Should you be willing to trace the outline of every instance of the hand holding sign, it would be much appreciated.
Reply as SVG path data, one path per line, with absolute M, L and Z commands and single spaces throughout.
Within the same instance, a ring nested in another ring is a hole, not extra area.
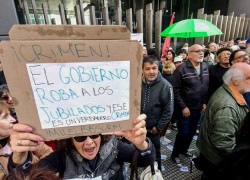
M 23 164 L 25 161 L 27 157 L 28 152 L 31 151 L 35 151 L 39 149 L 39 147 L 43 141 L 43 138 L 40 136 L 33 134 L 32 133 L 32 128 L 29 126 L 22 124 L 18 123 L 20 124 L 15 124 L 13 127 L 13 132 L 10 137 L 11 140 L 10 141 L 11 148 L 13 152 L 13 162 L 16 164 Z
M 118 131 L 131 129 L 133 125 L 133 120 L 139 115 L 140 111 L 142 60 L 142 48 L 138 41 L 130 41 L 130 31 L 125 27 L 115 26 L 95 26 L 91 27 L 85 26 L 27 26 L 17 25 L 12 28 L 10 32 L 10 41 L 4 41 L 0 43 L 0 55 L 11 95 L 16 99 L 14 103 L 19 122 L 29 125 L 34 129 L 34 132 L 42 136 L 46 140 L 60 139 L 82 135 L 87 135 Z M 63 35 L 59 32 L 68 32 Z
M 138 149 L 143 150 L 147 149 L 148 147 L 148 143 L 145 141 L 146 137 L 146 129 L 145 125 L 146 125 L 145 119 L 146 121 L 146 116 L 145 114 L 141 114 L 141 115 L 137 117 L 134 121 L 134 125 L 135 125 L 133 129 L 132 130 L 124 131 L 115 131 L 114 134 L 117 135 L 123 136 L 128 140 L 134 144 Z

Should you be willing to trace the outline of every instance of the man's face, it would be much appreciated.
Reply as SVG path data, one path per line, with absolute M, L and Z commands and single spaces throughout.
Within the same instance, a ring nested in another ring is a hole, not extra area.
M 229 58 L 231 54 L 231 52 L 229 51 L 225 51 L 221 52 L 218 56 L 219 65 L 220 64 L 225 64 L 229 63 Z
M 210 42 L 209 47 L 210 52 L 216 52 L 217 50 L 217 45 L 215 43 L 211 43 Z
M 143 70 L 143 74 L 147 81 L 147 82 L 151 82 L 155 80 L 157 78 L 158 74 L 158 68 L 157 64 L 153 63 L 153 64 L 148 63 L 150 62 L 145 62 L 144 65 Z
M 245 53 L 247 52 L 241 51 L 240 51 L 236 53 L 232 62 L 232 64 L 239 63 L 237 62 L 249 63 L 249 58 L 247 54 Z
M 250 67 L 248 71 L 243 72 L 244 76 L 244 80 L 243 80 L 240 82 L 239 83 L 238 89 L 241 94 L 246 94 L 244 93 L 250 92 Z
M 239 47 L 246 47 L 246 45 L 244 41 L 241 41 L 238 43 Z
M 202 46 L 198 45 L 194 45 L 190 47 L 188 56 L 190 60 L 190 61 L 197 62 L 202 62 L 204 57 L 204 54 Z

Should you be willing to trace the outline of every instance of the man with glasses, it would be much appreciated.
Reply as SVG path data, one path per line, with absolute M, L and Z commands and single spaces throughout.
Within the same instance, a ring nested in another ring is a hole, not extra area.
M 229 68 L 230 66 L 229 62 L 229 58 L 231 54 L 232 50 L 230 48 L 226 47 L 220 49 L 216 52 L 217 58 L 218 63 L 210 68 L 209 71 L 209 97 L 211 97 L 214 92 L 223 84 L 222 76 L 223 78 L 223 76 Z
M 171 157 L 173 161 L 178 167 L 182 166 L 181 162 L 179 158 L 179 153 L 189 157 L 193 156 L 187 151 L 190 145 L 194 135 L 202 112 L 206 112 L 207 96 L 208 94 L 209 76 L 207 64 L 203 62 L 204 54 L 202 46 L 195 44 L 189 48 L 188 54 L 189 60 L 183 63 L 175 70 L 174 75 L 174 82 L 173 84 L 175 101 L 178 107 L 182 111 L 178 125 L 178 132 L 176 137 L 174 146 L 173 151 Z
M 234 50 L 229 59 L 231 65 L 239 62 L 248 63 L 249 65 L 249 57 L 245 51 L 243 50 L 236 50 L 235 52 Z

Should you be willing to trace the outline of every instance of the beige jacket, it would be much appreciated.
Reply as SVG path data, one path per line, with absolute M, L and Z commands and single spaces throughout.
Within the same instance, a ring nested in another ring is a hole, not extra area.
M 4 175 L 9 172 L 8 171 L 7 166 L 9 157 L 11 153 L 11 151 L 9 145 L 7 144 L 6 146 L 0 149 L 0 180 L 3 179 Z M 52 148 L 48 146 L 44 143 L 41 143 L 41 145 L 39 149 L 33 153 L 32 163 L 36 163 L 37 162 L 41 159 L 45 157 L 51 153 L 52 152 L 53 152 Z

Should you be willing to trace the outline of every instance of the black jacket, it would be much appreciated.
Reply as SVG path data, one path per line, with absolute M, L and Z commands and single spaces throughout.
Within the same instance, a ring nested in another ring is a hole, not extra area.
M 209 98 L 210 98 L 215 91 L 223 84 L 223 76 L 229 69 L 230 68 L 226 68 L 222 67 L 219 63 L 214 66 L 212 66 L 209 70 Z
M 174 101 L 172 85 L 166 80 L 164 79 L 160 73 L 159 73 L 157 78 L 152 82 L 148 85 L 144 80 L 142 83 L 141 104 L 141 113 L 143 113 L 147 115 L 146 123 L 146 127 L 148 131 L 151 131 L 154 126 L 159 131 L 160 131 L 165 128 L 167 124 L 171 119 L 173 111 Z
M 132 162 L 135 151 L 138 151 L 138 167 L 145 167 L 149 165 L 155 161 L 155 150 L 151 140 L 147 137 L 148 147 L 146 150 L 142 151 L 136 148 L 133 144 L 129 144 L 119 141 L 113 145 L 113 141 L 100 146 L 97 162 L 95 170 L 91 170 L 89 163 L 89 160 L 84 159 L 74 147 L 70 152 L 57 151 L 53 152 L 49 155 L 38 162 L 38 167 L 46 167 L 51 170 L 60 174 L 58 175 L 62 178 L 68 175 L 65 179 L 72 178 L 76 178 L 74 175 L 80 176 L 81 174 L 77 174 L 77 170 L 82 171 L 83 175 L 88 177 L 90 175 L 96 177 L 102 175 L 103 179 L 108 179 L 106 178 L 109 172 L 112 174 L 112 178 L 109 178 L 109 180 L 113 179 L 117 180 L 124 179 L 122 174 L 123 170 L 121 167 L 124 162 Z M 16 167 L 16 164 L 14 164 L 12 159 L 13 153 L 9 159 L 8 167 L 9 173 L 15 168 L 21 168 L 17 170 L 23 171 L 28 174 L 29 170 L 32 160 L 31 151 L 29 154 L 24 164 L 20 166 Z M 74 159 L 73 164 L 70 164 L 70 161 L 66 158 Z M 75 172 L 68 171 L 65 169 L 71 169 Z M 78 155 L 74 155 L 76 151 Z M 118 163 L 121 166 L 117 166 Z M 70 175 L 74 177 L 69 177 Z
M 174 86 L 173 84 L 174 91 L 174 95 L 175 101 L 178 107 L 182 110 L 187 107 L 190 109 L 195 109 L 197 110 L 202 109 L 202 104 L 207 104 L 208 98 L 209 75 L 208 69 L 206 64 L 202 61 L 200 68 L 200 74 L 199 76 L 197 72 L 190 61 L 187 61 L 183 63 L 175 70 L 174 75 Z

